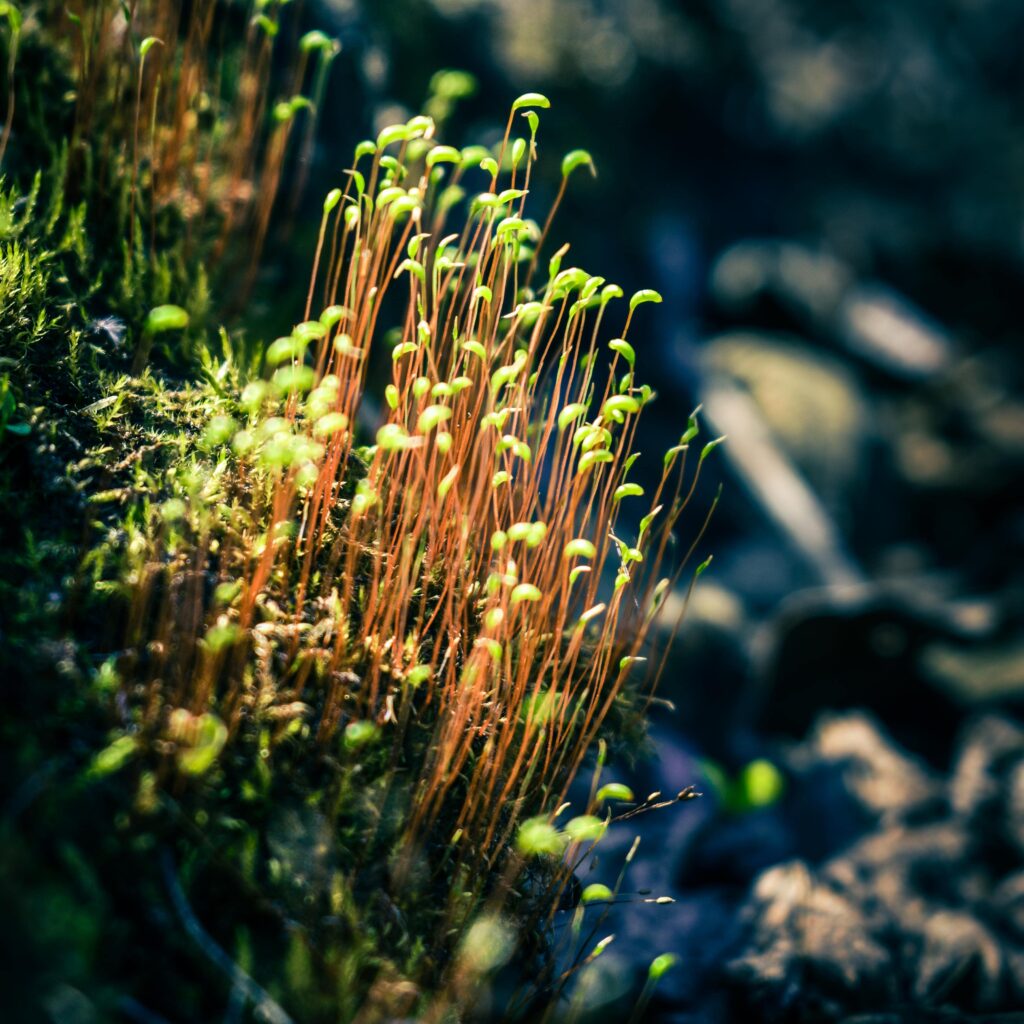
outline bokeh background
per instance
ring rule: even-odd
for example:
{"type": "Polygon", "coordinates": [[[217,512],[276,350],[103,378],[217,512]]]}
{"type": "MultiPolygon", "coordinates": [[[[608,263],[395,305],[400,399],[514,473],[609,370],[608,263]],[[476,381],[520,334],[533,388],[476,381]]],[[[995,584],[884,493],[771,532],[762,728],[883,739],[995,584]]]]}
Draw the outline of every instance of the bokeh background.
{"type": "MultiPolygon", "coordinates": [[[[631,290],[656,287],[664,304],[644,307],[632,335],[642,375],[659,390],[639,446],[652,455],[676,441],[690,409],[702,402],[707,436],[728,433],[701,485],[701,507],[724,485],[707,544],[715,559],[695,594],[659,692],[675,706],[656,711],[651,750],[619,775],[641,793],[698,784],[704,797],[636,822],[643,843],[626,888],[637,894],[606,923],[617,941],[585,977],[581,997],[592,1020],[623,1020],[653,956],[670,950],[681,962],[659,985],[645,1020],[842,1020],[885,1010],[884,1020],[959,1020],[1024,1006],[1024,587],[1024,60],[1024,3],[1005,0],[307,0],[305,17],[343,42],[310,171],[309,214],[287,221],[280,252],[308,252],[320,202],[361,137],[420,110],[439,67],[471,71],[479,88],[458,106],[446,134],[457,144],[500,139],[509,102],[525,90],[546,93],[533,209],[546,208],[564,151],[581,146],[593,154],[599,176],[575,175],[554,236],[572,243],[573,260],[631,290]],[[642,889],[675,898],[673,905],[644,905],[642,889]]],[[[263,328],[284,314],[284,268],[268,269],[253,309],[263,328]]],[[[592,879],[613,875],[633,836],[623,827],[592,879]]]]}

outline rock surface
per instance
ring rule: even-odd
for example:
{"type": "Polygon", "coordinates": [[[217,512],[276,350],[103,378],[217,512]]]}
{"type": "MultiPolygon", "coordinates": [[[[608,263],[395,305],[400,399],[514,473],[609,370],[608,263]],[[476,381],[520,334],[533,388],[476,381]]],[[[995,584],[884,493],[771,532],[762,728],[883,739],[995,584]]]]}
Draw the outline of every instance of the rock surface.
{"type": "Polygon", "coordinates": [[[1004,716],[988,715],[968,723],[962,732],[952,773],[945,780],[903,753],[863,714],[825,717],[791,759],[797,772],[805,772],[821,761],[840,765],[848,789],[874,824],[858,841],[815,867],[802,858],[772,866],[757,876],[742,913],[748,926],[747,945],[725,970],[739,1012],[747,1019],[777,1022],[841,1021],[863,1013],[871,1020],[953,1019],[1018,1010],[1024,1003],[1024,806],[1024,729],[1004,716]]]}

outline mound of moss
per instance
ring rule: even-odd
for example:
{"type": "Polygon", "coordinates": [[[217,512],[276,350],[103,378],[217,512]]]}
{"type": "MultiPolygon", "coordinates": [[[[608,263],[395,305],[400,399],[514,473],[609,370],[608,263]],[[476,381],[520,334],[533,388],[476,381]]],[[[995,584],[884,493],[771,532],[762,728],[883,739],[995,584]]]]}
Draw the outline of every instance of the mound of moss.
{"type": "MultiPolygon", "coordinates": [[[[397,709],[397,741],[384,742],[372,718],[340,724],[333,680],[320,677],[316,643],[340,627],[329,586],[289,616],[302,577],[286,567],[271,576],[245,639],[226,612],[238,597],[231,532],[260,518],[259,485],[226,452],[233,425],[247,417],[247,390],[264,375],[264,346],[218,324],[225,307],[205,268],[222,257],[228,215],[217,204],[207,230],[196,232],[193,194],[157,202],[126,138],[86,137],[66,105],[72,82],[64,45],[39,24],[19,38],[22,73],[35,73],[40,87],[19,89],[22,118],[0,193],[0,672],[7,691],[0,740],[0,990],[15,994],[6,1007],[10,1020],[235,1020],[374,1021],[423,1014],[438,1021],[472,1008],[485,978],[527,1020],[565,986],[548,942],[560,893],[568,910],[576,905],[571,868],[558,861],[569,835],[530,817],[526,847],[509,841],[522,817],[551,812],[542,802],[565,778],[500,807],[486,849],[459,848],[460,812],[477,764],[491,754],[483,729],[413,852],[406,840],[418,785],[433,754],[439,707],[409,674],[397,709]],[[245,701],[199,700],[189,691],[206,656],[241,665],[245,701]],[[208,630],[205,617],[220,606],[226,615],[208,630]]],[[[609,704],[601,738],[630,751],[644,742],[637,692],[627,685],[609,704]]],[[[368,472],[363,451],[348,454],[322,548],[330,550],[368,472]]],[[[439,604],[446,580],[441,570],[408,597],[427,615],[439,604]]],[[[303,104],[273,107],[269,152],[287,137],[280,128],[303,104]]],[[[579,840],[596,838],[608,824],[585,814],[579,840]]],[[[362,663],[354,661],[343,684],[358,693],[362,663]]],[[[362,594],[372,581],[357,559],[355,589],[362,594]]],[[[641,551],[617,540],[625,560],[642,561],[641,551]]],[[[608,787],[609,799],[633,801],[622,786],[608,787]]],[[[632,663],[627,644],[608,663],[632,663]]],[[[615,401],[634,412],[640,401],[621,394],[615,401]]],[[[398,160],[386,156],[389,174],[405,173],[398,160]]],[[[131,99],[130,77],[115,84],[131,99]]]]}

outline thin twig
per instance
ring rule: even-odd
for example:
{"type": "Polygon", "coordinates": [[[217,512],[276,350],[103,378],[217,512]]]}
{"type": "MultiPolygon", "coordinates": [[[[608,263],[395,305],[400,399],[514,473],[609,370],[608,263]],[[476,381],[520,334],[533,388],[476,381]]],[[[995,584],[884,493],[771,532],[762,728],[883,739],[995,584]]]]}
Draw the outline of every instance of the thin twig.
{"type": "Polygon", "coordinates": [[[293,1020],[281,1006],[226,953],[204,929],[192,910],[178,878],[173,859],[169,851],[164,850],[161,857],[164,878],[173,906],[187,933],[206,958],[229,979],[234,989],[243,993],[248,1001],[253,1004],[256,1015],[270,1024],[294,1024],[293,1020]]]}

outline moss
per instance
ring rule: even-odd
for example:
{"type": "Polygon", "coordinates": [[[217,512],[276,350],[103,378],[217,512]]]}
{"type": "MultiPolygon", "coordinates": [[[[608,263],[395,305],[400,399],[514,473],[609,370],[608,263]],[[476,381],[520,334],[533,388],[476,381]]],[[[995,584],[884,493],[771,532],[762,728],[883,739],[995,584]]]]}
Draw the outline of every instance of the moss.
{"type": "MultiPolygon", "coordinates": [[[[529,1007],[560,990],[547,931],[560,897],[572,905],[572,866],[555,859],[527,862],[513,841],[520,822],[540,815],[550,850],[563,850],[571,835],[550,820],[584,754],[605,739],[625,755],[643,746],[640,690],[621,671],[637,644],[613,622],[584,644],[585,617],[567,619],[564,635],[527,619],[546,589],[494,571],[488,537],[459,563],[417,557],[393,595],[409,632],[369,633],[383,567],[404,564],[405,548],[386,539],[418,501],[459,499],[458,465],[439,479],[417,477],[363,536],[356,520],[388,494],[380,450],[413,451],[412,428],[396,421],[368,448],[335,444],[316,394],[299,396],[323,369],[360,354],[339,326],[346,310],[300,325],[278,350],[216,326],[225,274],[207,277],[206,265],[230,266],[231,191],[247,158],[212,163],[206,208],[186,167],[163,195],[155,155],[147,167],[132,158],[132,76],[143,72],[99,74],[103,89],[67,72],[67,42],[43,27],[26,34],[20,59],[46,86],[20,104],[25,127],[44,124],[50,144],[19,146],[12,176],[0,191],[0,483],[5,497],[0,548],[0,672],[14,684],[0,728],[0,895],[12,907],[0,963],[27,993],[25,1020],[52,1001],[84,1000],[101,1019],[137,1006],[181,1019],[212,1019],[236,999],[280,1020],[281,1006],[307,1022],[447,1011],[451,1002],[473,1005],[478,979],[509,959],[502,951],[466,954],[466,942],[481,928],[516,953],[506,977],[532,991],[529,1007]],[[299,521],[317,510],[305,496],[318,484],[333,498],[312,548],[295,544],[299,521]],[[516,680],[477,684],[477,639],[517,668],[516,680]],[[486,610],[523,616],[502,646],[482,628],[486,610]],[[465,615],[465,637],[432,625],[454,600],[465,615]],[[476,696],[461,734],[452,725],[462,687],[476,696]],[[322,340],[325,354],[317,373],[301,359],[322,340]],[[546,749],[548,720],[561,730],[562,749],[546,749]],[[80,91],[77,111],[64,109],[68,81],[80,91]],[[488,607],[488,595],[507,586],[511,597],[488,607]],[[569,669],[549,680],[551,662],[564,657],[569,669]],[[165,305],[174,314],[158,325],[151,311],[165,305]],[[109,130],[83,133],[107,117],[109,130]]],[[[652,395],[629,376],[620,384],[610,375],[601,425],[583,424],[586,445],[624,476],[634,457],[604,447],[652,395]]],[[[489,376],[487,360],[526,342],[517,321],[506,336],[496,307],[482,355],[481,397],[521,388],[528,406],[540,368],[525,382],[526,347],[489,376]]],[[[641,547],[607,541],[618,500],[643,491],[621,486],[597,513],[600,548],[621,555],[616,593],[637,573],[637,606],[648,596],[641,547]]],[[[559,275],[556,255],[544,298],[555,305],[588,288],[568,319],[623,293],[576,268],[559,275]]],[[[509,216],[487,267],[534,264],[546,232],[509,216]]],[[[517,437],[498,433],[497,456],[543,462],[545,406],[517,437]]],[[[404,347],[431,340],[422,297],[412,291],[404,347]]],[[[424,285],[448,252],[416,259],[416,238],[398,269],[424,285]]],[[[451,411],[436,404],[409,417],[420,434],[438,436],[451,411]]],[[[515,521],[502,541],[538,548],[550,527],[515,521]]],[[[287,141],[286,124],[305,105],[290,103],[267,139],[265,159],[287,141]]],[[[258,207],[234,244],[265,236],[270,207],[258,207]]],[[[238,128],[237,110],[205,124],[211,146],[238,128]]],[[[340,278],[346,243],[334,231],[323,272],[340,278]]],[[[432,382],[421,374],[394,402],[423,398],[432,382]]],[[[437,505],[433,512],[455,538],[470,527],[437,505]]],[[[400,187],[381,185],[406,213],[419,201],[400,187]]],[[[247,60],[230,46],[224,65],[242,80],[247,60]]],[[[406,173],[396,158],[385,164],[373,146],[373,172],[406,173]]],[[[528,329],[547,311],[543,303],[525,296],[528,329]]],[[[193,125],[175,111],[153,137],[193,125]]],[[[564,588],[561,539],[549,578],[564,588]]],[[[495,211],[526,194],[486,198],[495,211]]],[[[516,105],[545,107],[547,101],[530,93],[516,105]]],[[[338,196],[324,207],[321,244],[338,196]]],[[[449,359],[447,331],[433,352],[449,359]]],[[[353,298],[374,307],[376,288],[353,298]]],[[[388,129],[403,145],[412,128],[388,129]]],[[[280,162],[261,172],[274,186],[280,162]]],[[[390,262],[388,225],[380,265],[390,262]]],[[[489,286],[471,292],[477,310],[489,286]]],[[[596,816],[576,822],[604,831],[596,816]]]]}

